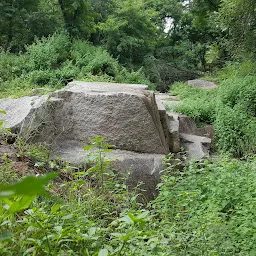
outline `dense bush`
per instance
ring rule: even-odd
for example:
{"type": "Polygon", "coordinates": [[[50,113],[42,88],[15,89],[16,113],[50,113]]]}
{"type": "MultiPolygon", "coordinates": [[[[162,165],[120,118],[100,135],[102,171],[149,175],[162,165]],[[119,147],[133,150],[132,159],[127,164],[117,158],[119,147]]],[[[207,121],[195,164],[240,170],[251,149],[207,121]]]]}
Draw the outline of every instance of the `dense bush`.
{"type": "Polygon", "coordinates": [[[217,90],[207,90],[196,88],[191,87],[186,84],[182,83],[174,83],[170,92],[173,95],[177,95],[183,101],[175,107],[175,110],[181,113],[189,116],[195,120],[197,124],[206,123],[210,124],[215,120],[216,110],[216,100],[217,90]]]}
{"type": "Polygon", "coordinates": [[[216,135],[217,133],[220,148],[239,156],[250,153],[256,153],[256,82],[256,76],[248,76],[241,78],[232,78],[224,81],[221,85],[218,92],[218,102],[216,119],[215,123],[216,135]]]}
{"type": "Polygon", "coordinates": [[[149,55],[145,57],[143,65],[145,72],[151,82],[155,84],[157,90],[161,92],[167,92],[170,88],[173,83],[179,81],[185,81],[196,78],[198,76],[196,72],[175,66],[173,63],[169,63],[165,60],[157,59],[153,56],[149,55]]]}
{"type": "Polygon", "coordinates": [[[232,77],[244,77],[250,75],[256,75],[256,64],[255,60],[249,60],[251,59],[241,62],[227,62],[224,68],[217,72],[217,75],[220,80],[223,80],[228,79],[232,77]]]}
{"type": "Polygon", "coordinates": [[[27,53],[29,57],[30,66],[31,70],[47,70],[54,69],[58,68],[60,64],[69,58],[70,54],[71,41],[67,34],[57,34],[50,37],[39,40],[32,44],[27,47],[27,53]]]}
{"type": "Polygon", "coordinates": [[[0,52],[0,83],[14,79],[21,76],[23,74],[27,72],[26,67],[27,69],[27,63],[29,59],[26,55],[16,55],[9,53],[0,52]]]}
{"type": "Polygon", "coordinates": [[[67,84],[67,82],[76,79],[88,81],[100,81],[115,82],[152,84],[146,78],[141,69],[134,71],[129,71],[120,65],[117,60],[111,57],[108,52],[100,47],[95,47],[84,41],[78,40],[71,40],[67,34],[56,34],[52,36],[38,40],[31,45],[27,46],[27,52],[23,54],[17,55],[6,53],[1,53],[0,66],[0,86],[2,93],[0,97],[5,97],[9,95],[24,95],[24,89],[26,89],[26,93],[34,87],[42,87],[49,86],[56,89],[67,84]]]}
{"type": "Polygon", "coordinates": [[[213,162],[206,161],[202,163],[188,165],[182,173],[177,173],[171,167],[169,171],[164,172],[162,177],[163,181],[160,185],[160,194],[153,205],[161,222],[162,236],[168,240],[169,251],[169,255],[252,255],[256,252],[255,227],[253,222],[256,210],[255,205],[255,185],[256,178],[255,159],[250,161],[241,161],[228,158],[224,158],[213,162]]]}

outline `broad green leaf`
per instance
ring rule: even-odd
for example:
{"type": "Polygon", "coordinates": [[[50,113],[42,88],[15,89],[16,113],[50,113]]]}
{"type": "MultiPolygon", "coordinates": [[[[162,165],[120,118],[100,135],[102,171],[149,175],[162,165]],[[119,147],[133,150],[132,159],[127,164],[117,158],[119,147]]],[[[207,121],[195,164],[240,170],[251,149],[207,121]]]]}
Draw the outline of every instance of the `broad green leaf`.
{"type": "Polygon", "coordinates": [[[134,224],[134,222],[130,215],[129,216],[127,215],[123,217],[119,219],[119,220],[128,224],[134,224]]]}
{"type": "Polygon", "coordinates": [[[51,213],[55,213],[61,208],[61,204],[55,204],[55,205],[51,207],[51,213]]]}
{"type": "Polygon", "coordinates": [[[4,198],[9,197],[16,195],[26,195],[30,196],[35,195],[47,195],[44,185],[53,179],[58,175],[54,173],[50,173],[43,176],[39,176],[39,177],[32,176],[26,177],[20,181],[14,184],[8,185],[0,186],[0,198],[4,198]]]}
{"type": "Polygon", "coordinates": [[[2,231],[0,231],[0,241],[5,241],[9,239],[10,239],[10,238],[12,235],[13,234],[8,231],[4,230],[2,231]]]}
{"type": "Polygon", "coordinates": [[[95,147],[92,145],[86,145],[84,148],[85,152],[86,151],[90,150],[95,147]]]}
{"type": "Polygon", "coordinates": [[[106,249],[102,249],[98,252],[98,256],[108,256],[108,250],[106,249]]]}
{"type": "Polygon", "coordinates": [[[0,108],[0,113],[2,114],[6,114],[6,111],[5,110],[1,110],[0,108]]]}
{"type": "Polygon", "coordinates": [[[25,195],[21,197],[16,200],[11,204],[9,209],[7,210],[11,213],[16,213],[21,211],[29,207],[30,205],[36,197],[36,195],[26,196],[25,195]]]}

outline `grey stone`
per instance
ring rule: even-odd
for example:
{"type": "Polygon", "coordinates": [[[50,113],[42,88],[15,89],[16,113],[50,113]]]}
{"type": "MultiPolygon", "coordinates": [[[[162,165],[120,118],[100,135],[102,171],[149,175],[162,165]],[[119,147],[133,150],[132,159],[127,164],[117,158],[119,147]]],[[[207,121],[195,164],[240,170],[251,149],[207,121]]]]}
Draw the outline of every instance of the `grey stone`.
{"type": "Polygon", "coordinates": [[[5,120],[4,125],[4,127],[9,128],[14,132],[18,132],[19,131],[24,120],[28,115],[33,107],[39,105],[47,99],[44,97],[39,97],[33,96],[35,97],[21,97],[23,98],[14,99],[0,100],[0,109],[5,110],[6,114],[4,115],[0,113],[0,119],[5,120]]]}
{"type": "Polygon", "coordinates": [[[156,94],[156,101],[158,108],[162,125],[164,130],[165,135],[169,149],[170,152],[179,152],[180,150],[179,126],[178,114],[174,112],[167,111],[166,109],[169,109],[170,105],[173,101],[176,103],[178,102],[177,99],[172,96],[167,95],[169,94],[159,93],[161,94],[156,94]]]}
{"type": "Polygon", "coordinates": [[[191,87],[196,87],[206,89],[213,89],[217,87],[217,85],[213,82],[208,81],[199,79],[195,79],[193,80],[188,80],[188,85],[193,86],[191,87]]]}
{"type": "Polygon", "coordinates": [[[182,133],[190,134],[199,136],[206,137],[213,139],[215,135],[214,129],[212,125],[207,125],[203,127],[199,128],[196,125],[195,121],[191,118],[185,115],[180,115],[178,116],[179,122],[179,132],[182,133]]]}
{"type": "Polygon", "coordinates": [[[187,152],[188,154],[188,159],[197,161],[209,156],[209,152],[211,143],[211,139],[206,137],[199,136],[190,134],[180,133],[181,142],[181,146],[183,146],[187,152]]]}
{"type": "MultiPolygon", "coordinates": [[[[156,186],[160,181],[160,172],[163,167],[163,160],[165,156],[164,154],[155,154],[139,153],[123,150],[112,150],[114,151],[105,154],[105,159],[111,161],[111,169],[121,172],[125,174],[129,174],[128,177],[127,183],[130,188],[134,188],[140,183],[142,183],[140,187],[143,191],[142,192],[146,199],[149,200],[153,199],[157,194],[156,186]]],[[[61,157],[71,163],[78,165],[85,163],[88,158],[89,151],[84,151],[82,147],[75,141],[69,141],[68,147],[63,147],[55,148],[55,151],[52,153],[61,157]]]]}
{"type": "Polygon", "coordinates": [[[180,151],[181,147],[184,147],[187,152],[188,159],[193,159],[197,161],[205,157],[209,157],[210,146],[211,140],[214,136],[214,131],[213,126],[210,125],[200,128],[197,127],[195,122],[192,118],[169,110],[172,109],[169,104],[171,102],[175,99],[174,102],[179,103],[178,99],[173,97],[166,94],[157,94],[156,99],[162,123],[164,128],[166,139],[168,143],[170,151],[171,152],[175,153],[180,151]]]}
{"type": "Polygon", "coordinates": [[[76,140],[80,142],[87,141],[97,135],[106,137],[109,143],[120,149],[125,150],[148,153],[152,153],[167,154],[169,149],[166,140],[155,101],[154,93],[146,90],[148,86],[142,85],[138,85],[102,83],[71,82],[64,90],[57,91],[48,96],[38,97],[27,97],[2,103],[10,107],[6,109],[9,114],[3,117],[8,125],[20,127],[21,133],[24,136],[31,142],[46,142],[53,148],[63,141],[76,140]],[[21,115],[18,113],[23,109],[21,115]]]}
{"type": "Polygon", "coordinates": [[[180,142],[180,134],[179,129],[180,125],[179,120],[179,114],[178,114],[174,112],[167,112],[168,121],[167,124],[170,136],[169,144],[170,146],[170,152],[177,153],[175,152],[179,152],[181,147],[180,142]]]}
{"type": "Polygon", "coordinates": [[[199,128],[198,127],[195,131],[195,135],[207,137],[211,139],[213,139],[215,137],[215,133],[213,125],[206,125],[206,126],[199,128]]]}

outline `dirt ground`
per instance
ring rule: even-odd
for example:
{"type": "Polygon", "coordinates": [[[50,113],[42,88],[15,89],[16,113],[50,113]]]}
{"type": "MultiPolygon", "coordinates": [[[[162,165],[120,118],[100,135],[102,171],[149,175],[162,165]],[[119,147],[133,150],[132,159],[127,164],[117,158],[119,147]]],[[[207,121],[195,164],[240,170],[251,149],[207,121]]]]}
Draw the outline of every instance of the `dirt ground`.
{"type": "Polygon", "coordinates": [[[0,171],[7,167],[15,171],[18,175],[19,176],[23,176],[29,173],[37,173],[37,169],[33,167],[33,163],[26,157],[20,154],[20,151],[16,148],[14,144],[9,144],[4,140],[0,140],[0,171]]]}

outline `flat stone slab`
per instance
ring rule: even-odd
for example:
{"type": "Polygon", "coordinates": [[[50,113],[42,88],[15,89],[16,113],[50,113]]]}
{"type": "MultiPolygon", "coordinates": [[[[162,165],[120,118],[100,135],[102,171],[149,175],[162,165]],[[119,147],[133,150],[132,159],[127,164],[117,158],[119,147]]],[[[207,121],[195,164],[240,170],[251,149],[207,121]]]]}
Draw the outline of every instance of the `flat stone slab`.
{"type": "Polygon", "coordinates": [[[163,111],[167,109],[168,111],[173,110],[176,105],[180,103],[180,101],[176,96],[172,96],[168,94],[164,93],[158,93],[156,94],[155,95],[156,100],[158,107],[158,109],[161,111],[163,111]]]}
{"type": "Polygon", "coordinates": [[[180,133],[181,145],[182,146],[184,147],[188,154],[188,158],[195,161],[198,161],[206,157],[209,157],[209,152],[211,143],[211,139],[210,138],[194,135],[182,133],[180,133]]]}
{"type": "MultiPolygon", "coordinates": [[[[128,174],[129,174],[127,182],[131,187],[136,187],[141,181],[142,185],[141,187],[144,191],[145,189],[144,194],[148,200],[154,199],[158,192],[156,189],[157,184],[160,182],[160,172],[163,167],[163,160],[166,156],[163,154],[156,154],[138,153],[130,151],[116,149],[111,152],[105,153],[105,159],[111,161],[111,169],[128,174]]],[[[57,155],[71,163],[77,165],[85,164],[88,159],[88,154],[93,153],[93,151],[84,151],[82,146],[77,145],[77,141],[70,141],[66,142],[62,142],[66,145],[70,146],[65,148],[61,147],[53,149],[53,154],[57,155]]]]}
{"type": "Polygon", "coordinates": [[[217,85],[213,82],[208,81],[199,79],[196,79],[192,80],[188,80],[187,84],[193,87],[196,87],[206,89],[213,89],[217,87],[217,85]]]}
{"type": "Polygon", "coordinates": [[[98,94],[100,93],[107,94],[105,93],[114,94],[118,93],[133,94],[139,94],[137,93],[143,94],[147,91],[148,87],[147,85],[137,84],[123,84],[117,83],[97,82],[85,82],[76,81],[68,83],[68,84],[64,89],[59,91],[68,91],[82,93],[98,94]]]}

